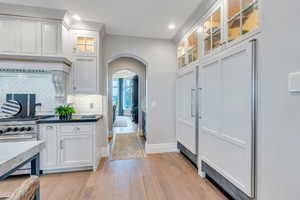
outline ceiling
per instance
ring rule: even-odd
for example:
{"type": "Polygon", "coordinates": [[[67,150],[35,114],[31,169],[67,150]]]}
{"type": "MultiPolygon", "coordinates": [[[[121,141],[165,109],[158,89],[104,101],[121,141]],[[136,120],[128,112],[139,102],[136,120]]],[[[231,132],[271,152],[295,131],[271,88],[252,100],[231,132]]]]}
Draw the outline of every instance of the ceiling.
{"type": "Polygon", "coordinates": [[[98,22],[105,24],[107,33],[111,34],[133,36],[154,38],[171,39],[192,13],[195,10],[202,0],[0,0],[0,2],[27,5],[40,7],[66,9],[73,13],[80,15],[82,19],[98,22]],[[168,29],[168,25],[172,23],[176,25],[176,29],[170,30],[168,29]]]}

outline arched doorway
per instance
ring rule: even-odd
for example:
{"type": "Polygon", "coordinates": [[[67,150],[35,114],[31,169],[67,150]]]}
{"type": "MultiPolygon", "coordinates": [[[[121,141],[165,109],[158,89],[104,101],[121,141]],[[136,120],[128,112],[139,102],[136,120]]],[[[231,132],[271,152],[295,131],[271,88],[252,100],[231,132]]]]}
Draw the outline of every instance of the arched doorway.
{"type": "Polygon", "coordinates": [[[132,159],[144,156],[144,146],[147,133],[146,128],[147,93],[146,90],[146,65],[137,59],[130,57],[119,57],[108,63],[108,74],[107,78],[108,88],[108,117],[109,135],[112,139],[111,145],[110,158],[114,160],[127,159],[132,159]]]}

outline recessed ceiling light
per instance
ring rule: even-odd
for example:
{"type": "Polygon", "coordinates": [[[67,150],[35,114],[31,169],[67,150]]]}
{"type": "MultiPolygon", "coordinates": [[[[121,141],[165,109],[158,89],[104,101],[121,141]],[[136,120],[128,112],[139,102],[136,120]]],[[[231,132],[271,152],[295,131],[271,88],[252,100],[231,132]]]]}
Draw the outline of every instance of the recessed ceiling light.
{"type": "Polygon", "coordinates": [[[173,24],[171,24],[167,27],[172,30],[173,28],[174,30],[176,26],[173,24]]]}
{"type": "Polygon", "coordinates": [[[81,20],[81,18],[78,14],[75,14],[71,17],[76,20],[81,20]]]}

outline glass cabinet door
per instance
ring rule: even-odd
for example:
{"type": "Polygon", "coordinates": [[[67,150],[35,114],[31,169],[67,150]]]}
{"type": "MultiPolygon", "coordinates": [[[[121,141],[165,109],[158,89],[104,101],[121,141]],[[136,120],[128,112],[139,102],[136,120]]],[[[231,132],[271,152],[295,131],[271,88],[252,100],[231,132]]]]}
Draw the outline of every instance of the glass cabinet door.
{"type": "Polygon", "coordinates": [[[198,49],[198,44],[199,40],[198,39],[198,35],[197,31],[194,31],[188,38],[188,45],[187,49],[188,57],[188,62],[189,64],[197,60],[199,56],[198,49]]]}
{"type": "Polygon", "coordinates": [[[185,42],[181,42],[178,47],[177,52],[178,63],[178,67],[181,68],[185,66],[186,65],[185,54],[185,49],[186,47],[185,42]]]}
{"type": "Polygon", "coordinates": [[[222,17],[221,8],[219,8],[204,22],[203,26],[204,46],[204,54],[207,55],[213,51],[213,50],[218,48],[221,44],[222,36],[222,22],[221,24],[222,17]]]}
{"type": "Polygon", "coordinates": [[[95,55],[96,51],[96,38],[91,36],[76,35],[75,38],[75,46],[74,50],[76,54],[83,55],[95,55]]]}
{"type": "Polygon", "coordinates": [[[259,24],[258,13],[258,0],[227,0],[228,6],[228,22],[227,20],[228,27],[228,41],[230,42],[249,32],[250,32],[258,28],[259,24]]]}

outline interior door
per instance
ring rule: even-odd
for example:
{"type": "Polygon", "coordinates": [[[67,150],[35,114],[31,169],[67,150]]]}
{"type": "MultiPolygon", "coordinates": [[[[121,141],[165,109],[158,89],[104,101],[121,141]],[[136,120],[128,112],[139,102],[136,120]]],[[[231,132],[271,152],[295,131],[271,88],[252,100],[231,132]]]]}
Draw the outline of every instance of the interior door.
{"type": "Polygon", "coordinates": [[[177,98],[176,109],[176,129],[177,141],[187,148],[188,150],[194,154],[197,154],[196,141],[196,130],[195,132],[196,124],[195,122],[196,112],[196,68],[192,68],[181,73],[177,77],[177,90],[176,94],[177,98]]]}
{"type": "Polygon", "coordinates": [[[254,172],[254,133],[253,121],[255,112],[253,111],[254,105],[254,74],[255,68],[253,64],[253,47],[251,43],[247,42],[239,46],[231,49],[222,54],[221,56],[202,65],[200,70],[202,90],[201,99],[201,119],[199,123],[200,127],[199,130],[201,134],[201,154],[202,160],[211,166],[242,191],[249,196],[253,196],[254,172]]]}

